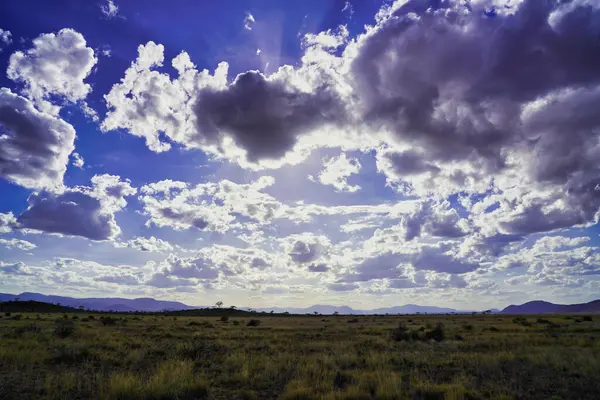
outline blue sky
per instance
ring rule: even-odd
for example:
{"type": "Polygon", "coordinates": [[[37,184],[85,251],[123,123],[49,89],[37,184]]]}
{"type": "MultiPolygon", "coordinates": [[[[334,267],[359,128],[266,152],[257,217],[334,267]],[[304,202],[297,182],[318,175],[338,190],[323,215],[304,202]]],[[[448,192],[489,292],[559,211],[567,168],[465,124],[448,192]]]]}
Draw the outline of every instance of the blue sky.
{"type": "Polygon", "coordinates": [[[413,303],[471,309],[497,307],[538,299],[568,303],[595,300],[600,287],[598,243],[600,123],[595,109],[600,97],[599,9],[595,1],[581,0],[566,3],[513,0],[432,1],[428,0],[366,1],[113,1],[7,2],[0,4],[0,166],[0,291],[92,296],[155,297],[200,305],[224,303],[255,307],[330,304],[367,308],[413,303]]]}

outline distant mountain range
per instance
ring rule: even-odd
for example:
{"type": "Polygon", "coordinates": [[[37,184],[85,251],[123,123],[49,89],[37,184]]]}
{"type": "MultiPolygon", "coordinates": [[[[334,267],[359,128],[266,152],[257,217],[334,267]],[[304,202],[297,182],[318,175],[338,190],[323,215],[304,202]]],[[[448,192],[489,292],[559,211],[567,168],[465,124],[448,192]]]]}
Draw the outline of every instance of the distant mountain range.
{"type": "Polygon", "coordinates": [[[83,306],[84,308],[102,311],[118,311],[122,312],[137,311],[145,311],[184,310],[197,308],[179,302],[169,301],[161,301],[150,298],[127,299],[123,298],[76,298],[35,293],[26,292],[18,295],[0,293],[0,301],[8,301],[17,299],[25,301],[29,300],[48,303],[60,303],[60,305],[77,308],[83,306]]]}
{"type": "Polygon", "coordinates": [[[562,313],[566,314],[575,313],[600,313],[600,299],[587,303],[564,305],[541,301],[533,301],[525,303],[521,305],[510,305],[501,311],[502,314],[529,314],[562,313]]]}
{"type": "Polygon", "coordinates": [[[343,315],[358,315],[381,314],[414,314],[418,313],[437,314],[464,313],[471,313],[471,311],[462,311],[449,308],[430,306],[422,306],[411,304],[406,305],[365,310],[356,310],[348,306],[315,305],[305,308],[278,308],[280,307],[254,309],[258,311],[265,311],[269,312],[272,310],[277,313],[288,312],[292,314],[312,314],[316,312],[319,314],[333,314],[336,312],[343,315]]]}
{"type": "MultiPolygon", "coordinates": [[[[82,306],[86,309],[102,311],[116,311],[120,312],[143,311],[149,312],[187,310],[205,308],[200,306],[190,306],[180,302],[170,301],[164,301],[148,298],[127,299],[123,298],[76,298],[61,296],[45,295],[37,293],[24,292],[18,295],[0,293],[0,302],[11,301],[17,299],[25,301],[34,301],[57,304],[70,307],[78,308],[82,306]]],[[[474,311],[457,310],[450,308],[409,304],[405,305],[364,310],[356,310],[348,306],[315,305],[305,308],[289,308],[283,307],[261,308],[253,308],[252,311],[298,314],[312,314],[316,313],[327,315],[337,313],[344,315],[393,314],[431,314],[470,313],[474,311]]],[[[500,311],[496,309],[491,309],[491,313],[514,314],[574,313],[600,313],[600,299],[589,303],[566,305],[555,304],[543,301],[534,301],[519,305],[511,305],[500,311]]],[[[251,310],[246,307],[238,307],[243,310],[251,310]]]]}

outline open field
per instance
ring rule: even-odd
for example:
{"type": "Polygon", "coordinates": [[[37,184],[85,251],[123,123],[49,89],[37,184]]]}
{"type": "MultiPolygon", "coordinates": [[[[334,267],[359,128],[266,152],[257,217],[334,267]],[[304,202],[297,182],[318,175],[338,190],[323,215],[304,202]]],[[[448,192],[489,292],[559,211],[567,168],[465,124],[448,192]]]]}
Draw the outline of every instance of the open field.
{"type": "Polygon", "coordinates": [[[234,316],[223,322],[217,317],[147,316],[78,313],[62,314],[3,313],[0,322],[0,399],[368,399],[600,399],[600,317],[551,315],[518,317],[505,315],[394,316],[234,316]],[[250,318],[260,320],[257,326],[248,326],[250,318]]]}

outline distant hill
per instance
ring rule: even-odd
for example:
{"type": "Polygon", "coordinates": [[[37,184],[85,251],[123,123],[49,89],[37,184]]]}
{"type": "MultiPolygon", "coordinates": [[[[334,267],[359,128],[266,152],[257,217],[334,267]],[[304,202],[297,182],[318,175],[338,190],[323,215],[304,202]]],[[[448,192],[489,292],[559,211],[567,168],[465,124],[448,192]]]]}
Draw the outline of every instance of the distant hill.
{"type": "Polygon", "coordinates": [[[59,306],[55,304],[48,303],[35,301],[5,301],[0,303],[0,312],[12,312],[17,313],[21,312],[44,313],[71,313],[81,311],[75,308],[64,306],[59,306]]]}
{"type": "Polygon", "coordinates": [[[521,305],[510,305],[501,311],[502,314],[534,314],[557,313],[563,313],[567,314],[574,313],[600,313],[600,300],[596,300],[591,302],[578,304],[564,305],[541,301],[533,301],[525,303],[521,305]]]}
{"type": "Polygon", "coordinates": [[[196,308],[179,302],[157,300],[150,298],[127,299],[123,298],[76,298],[60,296],[46,295],[35,293],[26,292],[18,295],[6,294],[0,294],[0,301],[9,301],[17,299],[24,301],[29,301],[29,300],[47,303],[59,304],[63,306],[78,308],[82,306],[86,309],[102,311],[117,311],[121,312],[132,311],[149,311],[180,310],[184,310],[196,308]]]}
{"type": "Polygon", "coordinates": [[[462,313],[470,313],[470,311],[461,311],[449,308],[445,308],[432,306],[422,306],[410,304],[409,305],[363,310],[356,310],[348,306],[315,305],[305,308],[282,308],[278,307],[268,308],[260,308],[255,310],[269,312],[272,310],[277,313],[288,312],[292,314],[312,314],[316,312],[320,314],[333,314],[336,312],[342,315],[359,315],[382,314],[414,314],[418,313],[437,314],[462,313]]]}
{"type": "MultiPolygon", "coordinates": [[[[62,296],[47,295],[36,293],[25,292],[18,295],[0,293],[0,301],[11,301],[17,299],[24,301],[33,301],[56,304],[76,308],[83,306],[85,309],[101,311],[132,312],[138,311],[151,312],[197,310],[202,309],[202,313],[207,313],[209,308],[190,306],[180,302],[158,300],[151,298],[126,299],[122,298],[77,298],[62,296]]],[[[450,308],[431,306],[423,306],[412,304],[381,308],[357,310],[347,306],[317,305],[303,308],[285,307],[275,307],[251,309],[256,312],[268,312],[298,314],[317,314],[330,315],[336,313],[343,315],[395,314],[414,314],[418,313],[425,314],[471,313],[471,311],[458,310],[450,308]]],[[[248,307],[239,307],[240,311],[249,311],[248,307]]]]}

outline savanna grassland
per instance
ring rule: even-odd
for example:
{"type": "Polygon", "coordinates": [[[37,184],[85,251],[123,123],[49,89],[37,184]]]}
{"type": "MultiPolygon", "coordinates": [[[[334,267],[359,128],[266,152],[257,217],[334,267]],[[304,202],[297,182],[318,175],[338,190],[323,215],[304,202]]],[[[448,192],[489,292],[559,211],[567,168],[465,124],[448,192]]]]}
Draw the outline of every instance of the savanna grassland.
{"type": "Polygon", "coordinates": [[[13,313],[0,318],[0,399],[399,399],[600,399],[600,316],[563,316],[452,315],[448,316],[271,316],[191,317],[158,315],[30,313],[13,313]]]}

